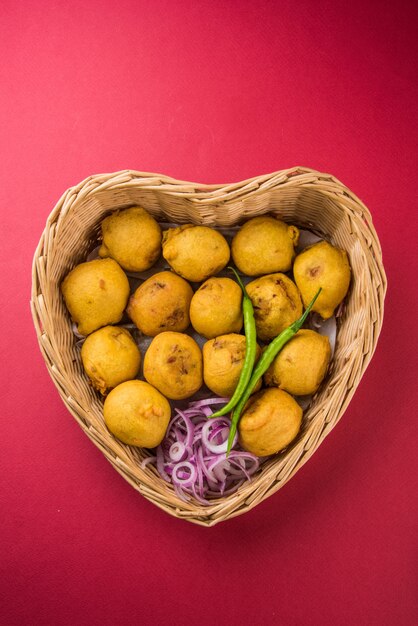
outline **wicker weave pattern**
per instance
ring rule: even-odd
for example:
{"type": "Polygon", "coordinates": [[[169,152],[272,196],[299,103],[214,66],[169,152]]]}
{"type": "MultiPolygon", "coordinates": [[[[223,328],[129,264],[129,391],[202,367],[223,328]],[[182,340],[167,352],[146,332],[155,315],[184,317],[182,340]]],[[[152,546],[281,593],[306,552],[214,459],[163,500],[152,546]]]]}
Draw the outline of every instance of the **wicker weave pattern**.
{"type": "Polygon", "coordinates": [[[373,354],[382,325],[386,280],[379,243],[369,211],[353,193],[332,176],[298,167],[227,185],[204,185],[178,181],[165,176],[128,170],[115,173],[92,176],[65,192],[50,215],[34,256],[31,308],[40,347],[50,374],[65,404],[89,438],[97,445],[116,470],[140,493],[168,513],[201,525],[208,526],[246,512],[281,488],[310,457],[343,414],[373,354]],[[197,503],[184,503],[176,497],[171,486],[161,480],[151,464],[142,470],[140,464],[145,455],[142,450],[127,446],[113,438],[105,427],[102,415],[102,402],[92,390],[82,373],[69,318],[60,293],[61,280],[73,266],[84,260],[97,238],[101,219],[114,209],[140,204],[159,220],[181,223],[190,222],[215,226],[235,225],[246,218],[270,212],[299,226],[315,230],[348,252],[353,276],[346,308],[340,321],[336,350],[327,383],[317,395],[311,408],[305,412],[303,429],[296,441],[287,451],[268,460],[257,477],[234,494],[205,507],[197,503]]]}

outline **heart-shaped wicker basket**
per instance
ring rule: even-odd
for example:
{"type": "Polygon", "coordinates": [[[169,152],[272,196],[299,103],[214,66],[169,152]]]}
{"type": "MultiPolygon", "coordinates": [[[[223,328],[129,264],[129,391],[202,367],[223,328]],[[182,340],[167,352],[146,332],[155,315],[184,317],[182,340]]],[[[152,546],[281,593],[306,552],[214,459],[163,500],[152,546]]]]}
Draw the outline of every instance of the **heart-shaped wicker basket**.
{"type": "Polygon", "coordinates": [[[246,512],[281,488],[312,455],[344,413],[374,352],[382,324],[386,281],[380,246],[369,211],[356,196],[333,176],[302,167],[297,167],[227,185],[205,185],[179,181],[162,175],[127,170],[110,174],[92,176],[64,193],[50,215],[34,256],[31,307],[40,347],[50,374],[65,404],[86,434],[103,453],[117,471],[140,493],[169,514],[207,527],[246,512]],[[206,507],[196,502],[186,503],[178,499],[170,485],[161,479],[152,464],[140,467],[147,451],[122,444],[111,435],[104,424],[101,399],[92,389],[83,373],[69,316],[60,293],[60,282],[72,267],[83,260],[97,241],[101,220],[114,209],[141,205],[160,221],[179,223],[189,222],[217,227],[236,225],[244,219],[269,212],[303,228],[312,229],[348,252],[352,273],[352,282],[343,315],[339,319],[336,350],[327,379],[304,416],[302,432],[286,451],[269,459],[252,481],[245,484],[234,494],[215,501],[206,507]]]}

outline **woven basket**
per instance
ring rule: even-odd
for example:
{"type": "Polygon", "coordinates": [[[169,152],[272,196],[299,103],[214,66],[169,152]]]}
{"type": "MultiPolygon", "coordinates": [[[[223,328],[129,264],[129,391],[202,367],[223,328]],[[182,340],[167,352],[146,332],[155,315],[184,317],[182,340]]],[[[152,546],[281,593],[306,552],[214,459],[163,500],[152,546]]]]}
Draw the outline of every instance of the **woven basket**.
{"type": "Polygon", "coordinates": [[[353,193],[332,176],[298,167],[227,185],[205,185],[179,181],[160,175],[128,170],[110,174],[92,176],[66,191],[50,215],[34,256],[31,307],[40,347],[50,374],[65,404],[86,434],[124,478],[145,497],[171,515],[205,526],[209,526],[246,512],[280,489],[311,456],[342,416],[374,352],[382,323],[386,280],[379,243],[369,211],[353,193]],[[102,413],[102,401],[92,389],[83,373],[69,317],[60,292],[61,280],[75,264],[83,261],[97,241],[101,220],[113,210],[139,204],[160,221],[179,223],[190,222],[217,227],[236,225],[244,219],[269,212],[303,228],[313,229],[348,253],[352,270],[352,281],[344,312],[339,322],[335,355],[326,382],[304,415],[302,432],[285,452],[270,458],[252,481],[245,484],[234,494],[204,506],[196,502],[186,503],[177,498],[171,486],[162,480],[152,465],[140,468],[147,451],[122,444],[111,435],[105,426],[102,413]]]}

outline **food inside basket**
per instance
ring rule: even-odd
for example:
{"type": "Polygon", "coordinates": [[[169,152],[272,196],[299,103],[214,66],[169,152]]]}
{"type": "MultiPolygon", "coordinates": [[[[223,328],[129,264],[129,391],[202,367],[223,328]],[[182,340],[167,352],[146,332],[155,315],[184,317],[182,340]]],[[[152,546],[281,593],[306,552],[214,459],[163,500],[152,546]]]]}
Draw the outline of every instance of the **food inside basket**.
{"type": "Polygon", "coordinates": [[[335,344],[336,318],[349,288],[350,270],[346,252],[308,231],[302,231],[269,214],[247,220],[240,228],[220,229],[190,224],[160,224],[140,206],[114,212],[102,221],[102,240],[85,261],[68,273],[61,286],[64,299],[74,323],[83,368],[92,386],[104,398],[103,417],[109,431],[123,443],[151,450],[143,465],[154,464],[163,479],[172,483],[179,497],[187,500],[192,497],[205,504],[218,496],[229,495],[253,475],[265,457],[285,450],[296,438],[303,422],[303,411],[325,380],[335,344]]]}

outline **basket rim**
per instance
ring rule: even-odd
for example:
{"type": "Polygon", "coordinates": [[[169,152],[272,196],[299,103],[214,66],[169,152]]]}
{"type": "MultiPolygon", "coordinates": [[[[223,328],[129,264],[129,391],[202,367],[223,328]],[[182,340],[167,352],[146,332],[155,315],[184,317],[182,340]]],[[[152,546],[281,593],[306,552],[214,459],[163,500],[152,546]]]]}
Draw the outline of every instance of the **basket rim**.
{"type": "MultiPolygon", "coordinates": [[[[137,182],[141,179],[144,183],[149,181],[149,185],[143,185],[148,188],[155,186],[167,193],[173,193],[185,196],[192,201],[208,200],[213,193],[223,190],[227,196],[244,188],[249,191],[256,191],[264,183],[268,181],[285,184],[290,178],[299,177],[305,177],[307,183],[311,176],[313,180],[332,182],[340,188],[340,193],[345,193],[361,205],[362,209],[370,215],[369,210],[360,199],[342,181],[331,174],[305,166],[296,165],[289,168],[274,170],[268,173],[246,178],[242,180],[223,183],[205,183],[181,180],[162,173],[158,173],[145,170],[125,169],[89,175],[79,182],[67,188],[58,201],[57,204],[70,193],[78,192],[84,187],[93,184],[98,186],[112,179],[114,185],[126,183],[132,181],[137,182]]],[[[229,197],[221,199],[224,203],[229,197]]],[[[221,200],[217,195],[214,199],[221,200]]]]}
{"type": "MultiPolygon", "coordinates": [[[[373,219],[369,210],[360,198],[349,189],[346,185],[333,175],[304,166],[295,166],[281,170],[275,170],[269,173],[247,178],[241,181],[229,183],[221,183],[209,184],[184,181],[164,174],[138,170],[128,169],[118,170],[109,173],[91,174],[78,183],[67,188],[62,194],[48,215],[32,260],[32,278],[36,270],[36,261],[39,252],[42,247],[45,233],[50,225],[60,213],[61,206],[70,195],[77,194],[85,187],[91,184],[97,186],[110,179],[116,182],[121,176],[124,182],[143,180],[149,179],[153,181],[152,188],[155,184],[155,179],[159,181],[164,180],[173,187],[172,191],[165,189],[160,189],[166,193],[172,193],[187,196],[188,200],[202,202],[201,193],[210,196],[213,191],[225,190],[230,193],[237,189],[241,189],[250,185],[254,185],[253,191],[258,191],[260,183],[280,177],[285,177],[281,184],[285,184],[289,178],[301,177],[307,175],[317,177],[319,181],[328,181],[339,187],[339,193],[345,194],[351,198],[367,218],[367,225],[379,250],[381,258],[380,270],[384,295],[387,291],[387,276],[383,265],[382,250],[378,236],[373,224],[373,219]],[[186,187],[187,190],[179,191],[177,187],[186,187]]],[[[34,282],[32,279],[31,292],[31,302],[35,295],[34,282]]],[[[223,204],[227,202],[227,198],[215,198],[223,204]]],[[[161,188],[162,184],[156,186],[161,188]]]]}

